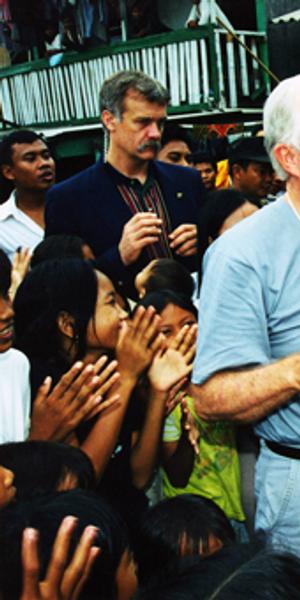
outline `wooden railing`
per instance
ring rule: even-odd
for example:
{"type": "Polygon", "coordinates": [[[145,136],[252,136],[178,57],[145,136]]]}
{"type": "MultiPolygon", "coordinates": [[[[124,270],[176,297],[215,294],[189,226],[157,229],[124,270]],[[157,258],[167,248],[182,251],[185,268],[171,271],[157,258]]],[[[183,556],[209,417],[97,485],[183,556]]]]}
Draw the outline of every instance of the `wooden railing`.
{"type": "MultiPolygon", "coordinates": [[[[139,69],[159,80],[170,92],[170,113],[181,114],[206,110],[223,110],[243,106],[252,107],[258,99],[261,103],[267,91],[266,78],[256,63],[238,43],[225,32],[212,26],[202,26],[195,30],[182,30],[118,44],[85,53],[66,54],[59,66],[51,67],[46,59],[0,70],[0,97],[3,119],[24,126],[62,126],[96,122],[99,118],[98,98],[101,85],[108,76],[122,69],[139,69]]],[[[256,55],[260,55],[261,48],[265,43],[264,34],[257,32],[240,32],[241,37],[256,55]]]]}

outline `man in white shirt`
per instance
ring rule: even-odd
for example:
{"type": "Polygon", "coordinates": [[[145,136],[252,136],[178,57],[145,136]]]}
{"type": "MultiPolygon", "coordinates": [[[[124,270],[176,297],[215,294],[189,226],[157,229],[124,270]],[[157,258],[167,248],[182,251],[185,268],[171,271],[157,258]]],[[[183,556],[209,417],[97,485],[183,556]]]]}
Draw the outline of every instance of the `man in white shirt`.
{"type": "Polygon", "coordinates": [[[0,248],[4,250],[8,257],[12,260],[18,248],[23,247],[32,249],[44,238],[44,204],[45,192],[55,183],[55,165],[54,160],[48,147],[41,136],[30,130],[20,130],[5,137],[0,144],[0,167],[2,176],[14,184],[14,189],[7,201],[0,206],[0,248]]]}

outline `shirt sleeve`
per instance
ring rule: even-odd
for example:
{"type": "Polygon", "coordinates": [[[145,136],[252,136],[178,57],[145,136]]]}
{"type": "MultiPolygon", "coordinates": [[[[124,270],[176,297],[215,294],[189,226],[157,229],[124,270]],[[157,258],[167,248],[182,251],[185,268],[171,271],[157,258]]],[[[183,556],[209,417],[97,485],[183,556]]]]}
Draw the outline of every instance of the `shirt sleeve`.
{"type": "Polygon", "coordinates": [[[263,273],[259,273],[252,265],[241,258],[233,257],[224,253],[224,245],[217,245],[217,249],[211,248],[205,257],[203,282],[201,289],[199,311],[199,331],[196,356],[192,377],[193,383],[200,384],[219,371],[269,363],[271,359],[264,294],[263,273]]]}
{"type": "Polygon", "coordinates": [[[25,356],[24,357],[23,375],[22,396],[23,411],[24,433],[24,441],[28,438],[30,432],[31,418],[30,420],[31,405],[31,401],[30,378],[30,371],[29,362],[25,356]]]}
{"type": "Polygon", "coordinates": [[[177,441],[180,439],[182,431],[181,430],[181,411],[180,406],[177,406],[170,414],[165,421],[163,433],[163,442],[172,442],[177,441]]]}

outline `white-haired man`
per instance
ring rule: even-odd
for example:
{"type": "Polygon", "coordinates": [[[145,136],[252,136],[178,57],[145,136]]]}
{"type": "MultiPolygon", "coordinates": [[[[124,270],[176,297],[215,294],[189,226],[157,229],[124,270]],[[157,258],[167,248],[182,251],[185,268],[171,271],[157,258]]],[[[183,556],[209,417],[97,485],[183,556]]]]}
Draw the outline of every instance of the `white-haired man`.
{"type": "Polygon", "coordinates": [[[300,287],[300,109],[295,99],[300,95],[300,75],[280,83],[267,100],[264,110],[265,142],[274,167],[282,178],[286,179],[287,194],[236,226],[210,247],[204,261],[204,276],[201,290],[199,336],[191,393],[195,399],[198,415],[209,420],[229,419],[240,423],[254,422],[256,432],[262,442],[256,469],[256,532],[265,534],[269,541],[300,555],[300,287]]]}

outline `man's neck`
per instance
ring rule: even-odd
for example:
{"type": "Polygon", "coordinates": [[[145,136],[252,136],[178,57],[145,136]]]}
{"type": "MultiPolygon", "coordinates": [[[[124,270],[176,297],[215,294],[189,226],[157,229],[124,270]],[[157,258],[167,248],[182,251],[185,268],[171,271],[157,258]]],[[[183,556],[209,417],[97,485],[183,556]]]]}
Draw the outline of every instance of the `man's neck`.
{"type": "Polygon", "coordinates": [[[117,152],[110,149],[108,153],[106,158],[107,162],[117,170],[128,178],[137,179],[143,184],[146,180],[148,175],[148,171],[149,161],[146,161],[126,156],[122,153],[117,152]]]}
{"type": "Polygon", "coordinates": [[[41,227],[44,228],[44,214],[45,194],[43,191],[38,193],[33,193],[28,191],[20,190],[16,189],[15,195],[16,199],[16,204],[19,209],[26,214],[41,227]]]}
{"type": "Polygon", "coordinates": [[[287,182],[286,187],[287,195],[288,197],[291,201],[295,209],[298,213],[300,216],[300,179],[299,179],[295,177],[290,177],[287,182]]]}

